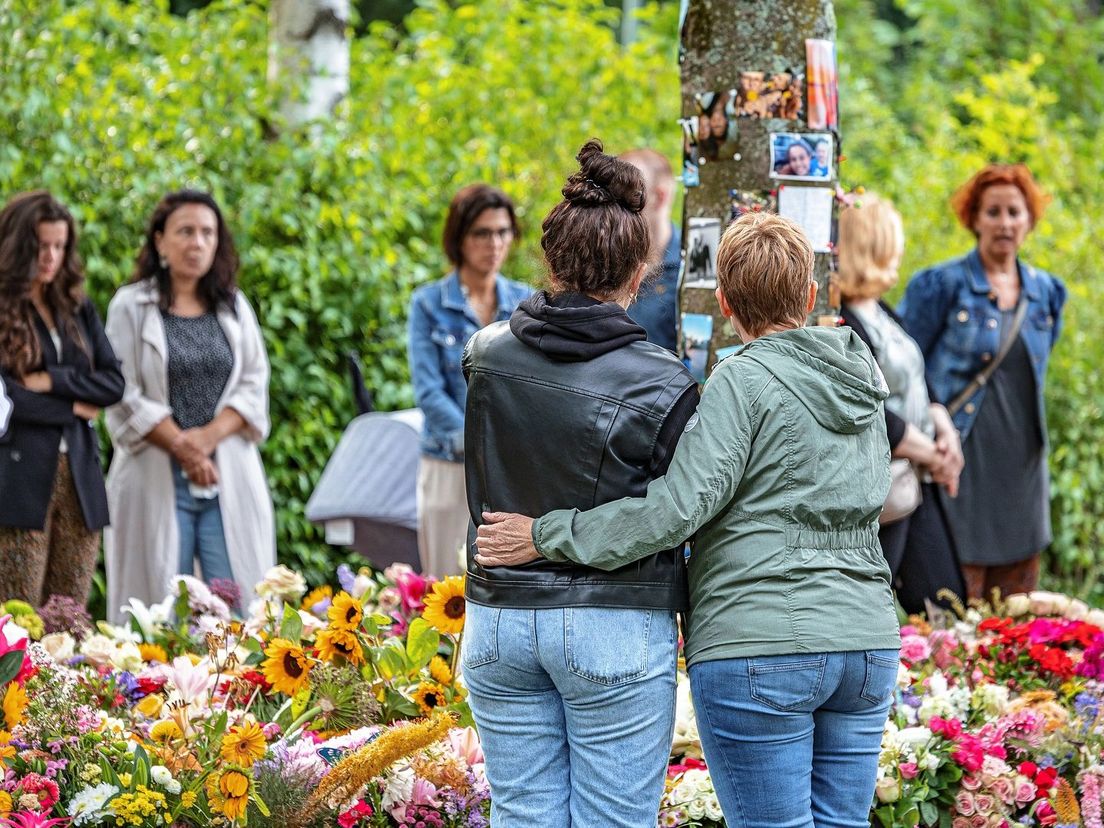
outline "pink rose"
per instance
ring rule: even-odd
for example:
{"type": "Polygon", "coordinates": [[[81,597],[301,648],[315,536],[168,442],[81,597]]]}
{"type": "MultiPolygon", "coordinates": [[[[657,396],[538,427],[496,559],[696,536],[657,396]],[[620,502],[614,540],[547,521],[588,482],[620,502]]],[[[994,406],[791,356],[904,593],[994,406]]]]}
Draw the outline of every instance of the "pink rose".
{"type": "Polygon", "coordinates": [[[989,788],[994,797],[1005,803],[1010,803],[1014,800],[1013,781],[1004,775],[995,779],[989,786],[989,788]]]}
{"type": "Polygon", "coordinates": [[[975,813],[974,795],[967,791],[962,791],[956,795],[954,803],[955,810],[960,816],[969,817],[975,813]]]}
{"type": "Polygon", "coordinates": [[[958,816],[953,819],[952,828],[971,828],[970,820],[965,817],[958,816]]]}
{"type": "Polygon", "coordinates": [[[1022,776],[1018,776],[1013,799],[1018,803],[1027,803],[1032,802],[1035,798],[1036,787],[1034,783],[1022,776]]]}
{"type": "Polygon", "coordinates": [[[972,828],[988,828],[989,820],[986,815],[976,814],[971,819],[971,824],[972,828]]]}
{"type": "Polygon", "coordinates": [[[974,801],[975,807],[978,814],[988,815],[994,810],[996,802],[993,796],[988,794],[976,794],[974,801]]]}
{"type": "Polygon", "coordinates": [[[916,777],[918,773],[918,767],[916,763],[909,762],[899,764],[899,770],[903,779],[912,779],[916,777]]]}
{"type": "Polygon", "coordinates": [[[926,638],[918,635],[910,635],[902,638],[902,643],[900,651],[900,655],[901,659],[910,663],[916,663],[925,660],[931,656],[931,648],[926,638]]]}
{"type": "Polygon", "coordinates": [[[981,786],[981,782],[977,778],[970,775],[965,775],[961,780],[960,784],[963,789],[969,791],[977,791],[981,786]]]}

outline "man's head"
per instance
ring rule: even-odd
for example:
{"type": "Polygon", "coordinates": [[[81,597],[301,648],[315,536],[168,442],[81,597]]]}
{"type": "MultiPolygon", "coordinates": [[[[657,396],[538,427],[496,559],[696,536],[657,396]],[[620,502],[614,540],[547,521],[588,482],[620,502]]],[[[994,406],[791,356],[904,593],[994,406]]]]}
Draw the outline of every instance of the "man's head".
{"type": "Polygon", "coordinates": [[[663,155],[651,149],[637,148],[622,153],[619,158],[632,164],[640,170],[644,177],[646,188],[646,203],[643,213],[648,223],[654,250],[652,252],[654,257],[661,257],[670,237],[670,213],[675,193],[675,180],[671,165],[663,155]]]}

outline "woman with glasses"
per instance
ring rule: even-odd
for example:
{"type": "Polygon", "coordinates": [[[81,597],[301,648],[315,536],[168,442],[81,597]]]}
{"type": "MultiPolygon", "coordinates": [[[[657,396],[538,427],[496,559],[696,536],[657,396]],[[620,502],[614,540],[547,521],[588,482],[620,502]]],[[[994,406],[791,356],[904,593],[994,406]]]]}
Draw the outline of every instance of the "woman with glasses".
{"type": "Polygon", "coordinates": [[[528,286],[506,279],[499,272],[518,230],[514,204],[506,194],[485,184],[474,184],[461,189],[451,202],[443,234],[443,248],[454,269],[441,279],[423,286],[413,293],[408,326],[408,352],[415,399],[425,418],[421,444],[422,455],[418,483],[419,551],[423,573],[441,578],[462,573],[461,548],[465,545],[469,518],[464,479],[464,412],[467,388],[461,369],[461,354],[472,334],[494,321],[507,320],[517,306],[531,292],[528,286]]]}

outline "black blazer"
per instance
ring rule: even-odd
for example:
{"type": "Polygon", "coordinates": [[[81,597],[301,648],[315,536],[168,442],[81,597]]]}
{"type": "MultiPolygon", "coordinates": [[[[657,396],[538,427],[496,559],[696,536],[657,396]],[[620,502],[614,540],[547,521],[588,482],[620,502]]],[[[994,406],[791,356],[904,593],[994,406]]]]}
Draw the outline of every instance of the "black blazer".
{"type": "Polygon", "coordinates": [[[13,407],[8,432],[0,438],[0,526],[43,530],[57,468],[61,436],[67,441],[69,461],[85,525],[91,530],[100,529],[109,523],[106,493],[99,451],[99,440],[94,424],[73,414],[73,402],[80,401],[102,408],[116,403],[123,397],[124,377],[93,304],[87,298],[77,311],[77,325],[92,359],[69,336],[63,325],[58,327],[63,350],[59,358],[45,323],[35,313],[35,323],[43,358],[35,369],[49,372],[53,387],[50,393],[35,393],[23,387],[6,370],[1,377],[13,407]]]}

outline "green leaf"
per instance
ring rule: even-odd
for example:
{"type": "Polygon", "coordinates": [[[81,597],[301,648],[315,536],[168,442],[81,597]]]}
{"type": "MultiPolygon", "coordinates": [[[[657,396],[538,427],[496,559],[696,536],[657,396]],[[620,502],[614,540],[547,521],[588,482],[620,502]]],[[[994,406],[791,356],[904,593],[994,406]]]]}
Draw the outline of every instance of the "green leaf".
{"type": "Polygon", "coordinates": [[[286,603],[285,602],[280,630],[280,637],[298,644],[301,640],[303,628],[302,620],[297,609],[286,603]]]}
{"type": "Polygon", "coordinates": [[[411,670],[418,670],[425,666],[437,652],[440,642],[440,635],[423,617],[417,617],[410,624],[407,636],[406,650],[411,670]]]}
{"type": "Polygon", "coordinates": [[[921,818],[924,824],[928,826],[934,826],[938,820],[938,810],[932,801],[919,801],[919,810],[921,818]]]}
{"type": "Polygon", "coordinates": [[[13,650],[0,657],[0,687],[4,687],[14,679],[19,673],[22,667],[25,655],[24,650],[13,650]]]}
{"type": "Polygon", "coordinates": [[[142,746],[138,745],[135,749],[133,756],[134,760],[134,769],[131,782],[130,790],[135,791],[140,786],[149,786],[150,778],[151,763],[148,755],[142,746]]]}

